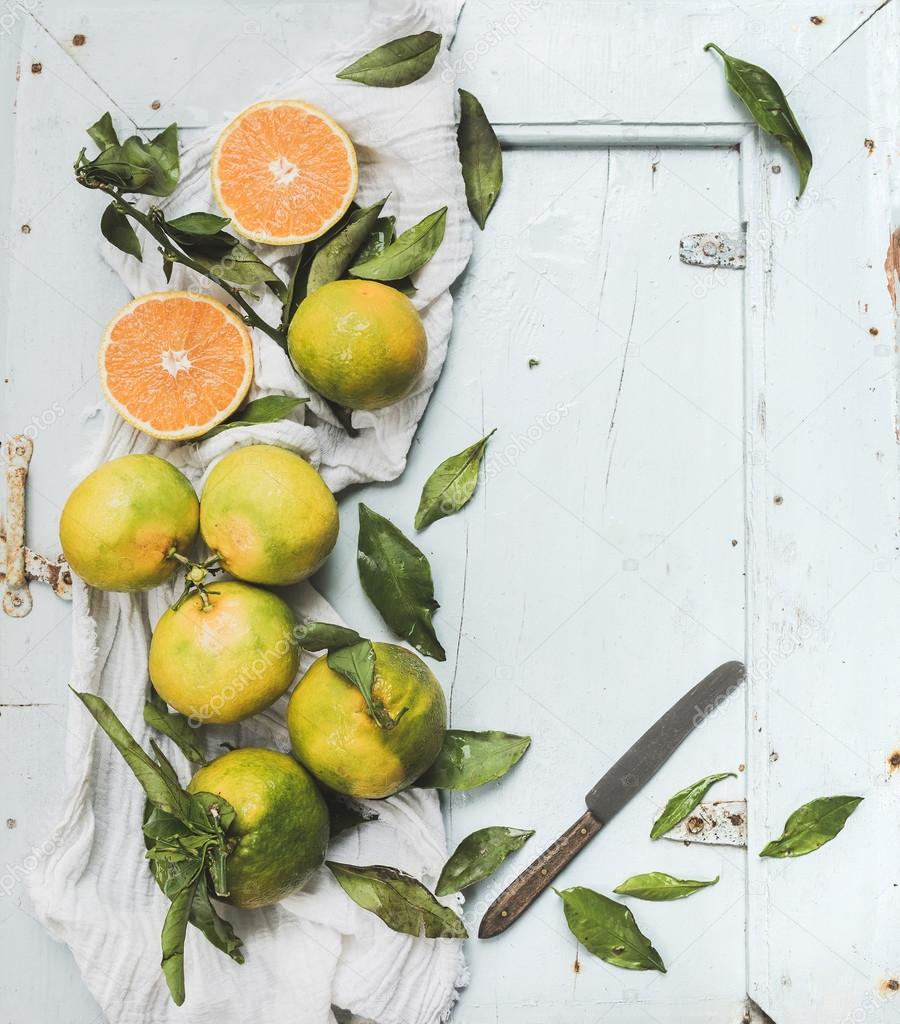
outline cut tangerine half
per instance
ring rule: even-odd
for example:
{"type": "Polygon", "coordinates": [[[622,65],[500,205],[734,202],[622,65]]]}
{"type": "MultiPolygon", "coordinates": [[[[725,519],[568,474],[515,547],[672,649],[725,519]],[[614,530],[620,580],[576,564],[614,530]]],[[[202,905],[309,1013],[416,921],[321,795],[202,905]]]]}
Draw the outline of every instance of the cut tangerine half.
{"type": "Polygon", "coordinates": [[[357,192],[358,170],[354,146],[345,131],[325,113],[300,100],[274,100],[254,104],[235,118],[221,133],[211,160],[212,189],[220,206],[240,234],[253,240],[274,245],[300,244],[321,236],[343,216],[357,192]]]}
{"type": "Polygon", "coordinates": [[[253,377],[253,352],[249,329],[235,313],[212,297],[179,291],[149,293],[138,297],[120,311],[106,329],[99,355],[101,384],[109,402],[126,421],[153,437],[169,440],[195,439],[224,420],[240,406],[248,391],[253,377]]]}

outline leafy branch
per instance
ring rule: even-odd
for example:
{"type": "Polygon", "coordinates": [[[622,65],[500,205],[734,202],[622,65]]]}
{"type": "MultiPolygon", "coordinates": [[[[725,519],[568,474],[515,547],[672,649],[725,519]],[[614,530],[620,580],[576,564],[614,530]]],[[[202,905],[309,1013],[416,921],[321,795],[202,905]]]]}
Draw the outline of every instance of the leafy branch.
{"type": "Polygon", "coordinates": [[[182,787],[173,767],[154,740],[150,741],[153,757],[144,751],[102,698],[94,694],[73,691],[113,742],[144,790],[146,801],[142,828],[151,870],[159,886],[171,902],[162,930],[162,968],[173,1000],[180,1006],[185,999],[184,960],[185,938],[189,922],[198,928],[212,944],[239,963],[243,963],[242,944],[227,921],[217,914],[211,899],[228,895],[226,862],[236,843],[229,830],[235,819],[234,809],[221,797],[207,793],[190,793],[182,787]]]}
{"type": "Polygon", "coordinates": [[[130,221],[140,225],[158,244],[168,281],[173,264],[180,264],[222,288],[240,308],[238,312],[249,326],[258,328],[282,346],[286,347],[286,332],[282,326],[272,326],[257,314],[244,294],[263,283],[284,303],[288,290],[274,272],[235,237],[223,230],[230,220],[207,213],[192,213],[168,222],[160,207],[152,206],[145,212],[128,199],[126,195],[170,196],[181,180],[176,127],[174,123],[147,143],[135,135],[120,142],[108,112],[86,131],[101,151],[90,160],[83,148],[74,165],[76,181],[84,187],[104,192],[112,199],[101,220],[101,229],[107,240],[128,255],[142,260],[141,244],[130,221]]]}

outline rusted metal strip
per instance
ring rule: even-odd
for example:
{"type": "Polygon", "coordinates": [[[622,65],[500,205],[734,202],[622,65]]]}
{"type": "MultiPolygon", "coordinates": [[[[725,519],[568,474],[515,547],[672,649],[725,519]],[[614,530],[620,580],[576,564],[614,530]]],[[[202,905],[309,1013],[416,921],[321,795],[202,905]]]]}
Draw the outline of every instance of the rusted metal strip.
{"type": "Polygon", "coordinates": [[[682,262],[691,265],[707,267],[718,267],[730,269],[743,269],[746,265],[746,239],[745,232],[733,232],[703,233],[686,235],[679,242],[679,255],[682,262]]]}
{"type": "Polygon", "coordinates": [[[5,446],[6,465],[7,514],[6,521],[0,516],[0,577],[6,584],[2,607],[7,615],[18,618],[28,615],[32,608],[32,598],[28,582],[35,581],[47,583],[61,599],[71,599],[71,575],[68,565],[61,556],[55,561],[51,561],[27,548],[24,543],[25,535],[25,491],[29,464],[33,453],[33,442],[22,434],[8,440],[5,446]]]}
{"type": "Polygon", "coordinates": [[[747,807],[745,799],[736,801],[718,801],[699,804],[690,815],[662,837],[682,842],[696,842],[714,845],[725,845],[747,847],[747,807]]]}
{"type": "Polygon", "coordinates": [[[6,446],[7,531],[6,536],[6,589],[3,600],[4,611],[12,617],[23,617],[31,611],[32,601],[27,581],[25,565],[25,486],[29,465],[33,452],[33,442],[22,434],[7,441],[6,446]]]}

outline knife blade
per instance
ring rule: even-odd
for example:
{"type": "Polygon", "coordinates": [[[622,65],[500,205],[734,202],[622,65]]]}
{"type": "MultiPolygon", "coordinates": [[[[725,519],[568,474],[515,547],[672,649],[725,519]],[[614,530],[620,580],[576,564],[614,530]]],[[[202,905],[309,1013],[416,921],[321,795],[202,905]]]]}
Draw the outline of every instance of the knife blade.
{"type": "Polygon", "coordinates": [[[479,938],[490,938],[506,930],[577,854],[652,777],[692,731],[715,710],[744,681],[745,671],[742,663],[733,660],[718,667],[690,690],[643,734],[586,795],[587,811],[554,843],[519,875],[488,908],[480,924],[479,938]]]}

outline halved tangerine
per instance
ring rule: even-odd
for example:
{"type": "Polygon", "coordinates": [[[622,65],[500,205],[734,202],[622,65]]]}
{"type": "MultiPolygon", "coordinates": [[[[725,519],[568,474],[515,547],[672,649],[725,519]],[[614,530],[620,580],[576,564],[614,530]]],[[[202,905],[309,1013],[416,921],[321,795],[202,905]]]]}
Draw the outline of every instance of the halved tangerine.
{"type": "Polygon", "coordinates": [[[253,378],[253,352],[249,330],[240,318],[213,297],[181,291],[147,293],[133,300],[117,314],[106,329],[99,355],[101,385],[110,403],[123,418],[147,434],[160,439],[183,440],[198,437],[233,414],[245,398],[253,378]]]}
{"type": "Polygon", "coordinates": [[[212,188],[218,203],[237,231],[248,238],[273,245],[299,244],[315,239],[332,227],[347,210],[357,191],[358,171],[354,146],[345,131],[325,113],[300,100],[275,100],[258,103],[243,111],[222,131],[211,159],[212,188]]]}

